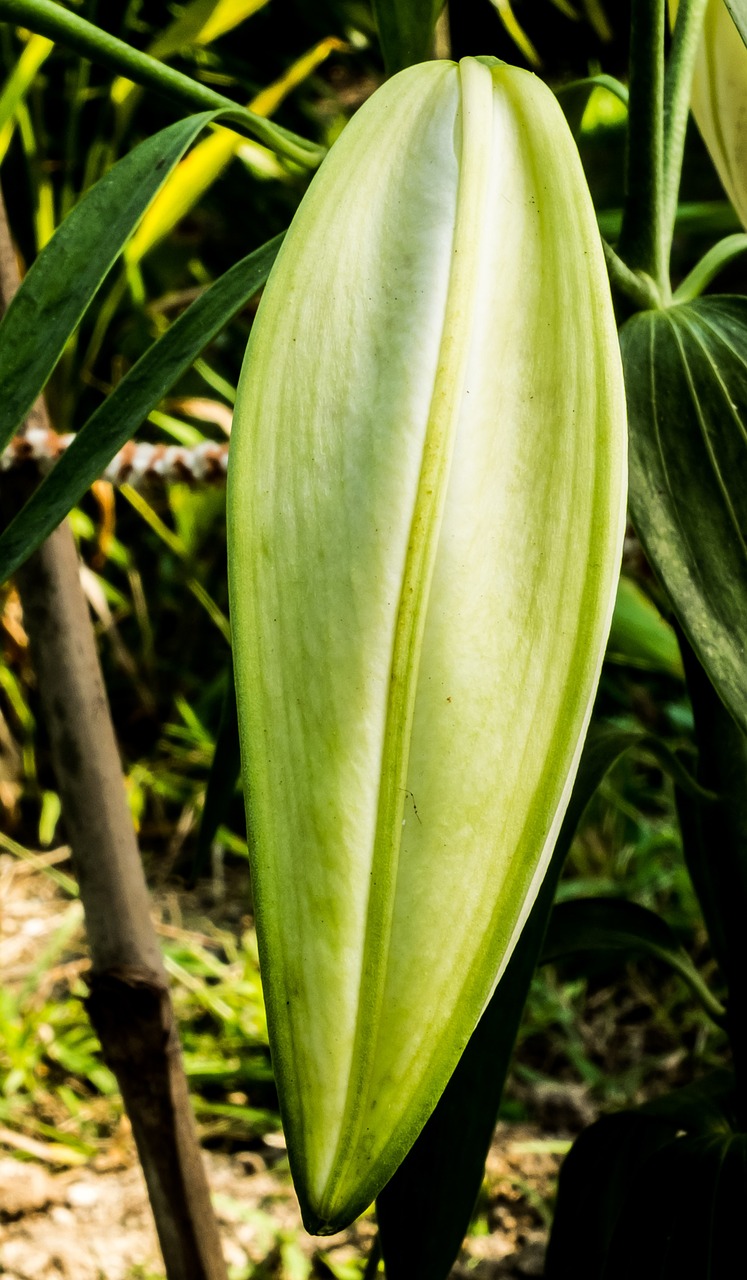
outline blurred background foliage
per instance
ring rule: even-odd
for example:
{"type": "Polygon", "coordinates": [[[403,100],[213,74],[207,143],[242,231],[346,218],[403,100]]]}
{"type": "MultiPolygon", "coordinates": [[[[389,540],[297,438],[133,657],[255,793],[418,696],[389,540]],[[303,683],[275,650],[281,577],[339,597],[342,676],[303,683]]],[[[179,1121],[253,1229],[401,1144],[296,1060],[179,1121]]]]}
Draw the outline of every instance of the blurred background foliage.
{"type": "MultiPolygon", "coordinates": [[[[198,1117],[207,1141],[246,1148],[278,1128],[251,917],[243,804],[230,770],[209,863],[191,888],[198,825],[231,672],[228,634],[223,491],[186,485],[117,491],[101,480],[72,516],[127,776],[129,799],[154,893],[198,1117]]],[[[66,1151],[61,1161],[85,1160],[116,1134],[121,1110],[83,1011],[85,953],[75,887],[66,867],[65,841],[17,596],[8,586],[0,598],[0,845],[4,880],[47,886],[33,910],[12,915],[7,987],[0,999],[0,1126],[66,1151]],[[36,917],[44,921],[42,946],[23,949],[36,917]]],[[[48,389],[51,418],[58,432],[75,431],[159,333],[223,270],[289,224],[309,177],[258,145],[217,129],[199,142],[164,189],[67,350],[48,389]]],[[[589,956],[540,971],[524,1019],[504,1113],[573,1129],[598,1110],[637,1102],[724,1060],[724,1039],[680,981],[654,962],[589,956]]],[[[384,76],[370,6],[363,0],[71,0],[68,6],[116,35],[327,146],[384,76]]],[[[0,26],[0,177],[20,255],[27,266],[80,195],[123,153],[174,118],[170,106],[29,33],[0,26]]],[[[681,852],[672,786],[653,756],[639,748],[617,764],[591,805],[572,850],[560,896],[626,896],[665,915],[709,982],[714,969],[681,852]]],[[[557,88],[600,70],[625,79],[628,0],[568,4],[561,0],[457,0],[438,38],[458,56],[478,52],[532,65],[557,88]]],[[[654,733],[687,753],[692,729],[674,634],[656,609],[662,599],[633,538],[597,706],[597,719],[654,733]]],[[[138,439],[188,444],[225,440],[252,312],[251,306],[219,337],[143,427],[138,439]]],[[[597,88],[576,120],[579,144],[605,235],[615,238],[622,193],[624,107],[608,90],[597,88]]],[[[675,251],[675,275],[683,275],[716,234],[738,229],[698,137],[691,130],[675,251]]],[[[720,288],[744,291],[743,266],[735,265],[720,288]]]]}

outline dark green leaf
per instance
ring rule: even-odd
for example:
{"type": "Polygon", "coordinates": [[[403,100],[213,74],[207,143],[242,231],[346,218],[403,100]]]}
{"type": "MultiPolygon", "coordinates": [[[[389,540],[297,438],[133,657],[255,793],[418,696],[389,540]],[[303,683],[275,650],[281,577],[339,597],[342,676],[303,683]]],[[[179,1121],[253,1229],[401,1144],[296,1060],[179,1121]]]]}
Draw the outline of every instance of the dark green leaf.
{"type": "Polygon", "coordinates": [[[721,1023],[726,1012],[705,985],[700,975],[667,923],[652,911],[638,904],[621,899],[599,898],[584,898],[567,901],[553,908],[542,952],[542,963],[553,962],[578,953],[590,951],[621,951],[627,954],[644,953],[663,961],[685,980],[712,1017],[721,1023]]]}
{"type": "Polygon", "coordinates": [[[150,347],[86,423],[58,463],[0,537],[0,581],[8,577],[67,514],[155,406],[223,326],[265,282],[283,239],[280,235],[233,266],[188,308],[162,337],[150,347]]]}
{"type": "Polygon", "coordinates": [[[542,963],[553,962],[582,951],[607,950],[640,951],[661,955],[668,952],[679,955],[685,954],[672,931],[663,919],[647,908],[623,899],[597,898],[578,898],[554,906],[542,951],[542,963]]]}
{"type": "Polygon", "coordinates": [[[669,951],[680,953],[681,949],[673,933],[664,920],[646,908],[623,899],[597,898],[581,898],[570,900],[555,906],[550,919],[542,954],[542,963],[553,962],[579,952],[601,950],[646,951],[653,954],[669,951]]]}
{"type": "Polygon", "coordinates": [[[209,865],[210,851],[219,826],[224,821],[230,804],[235,793],[240,774],[240,748],[236,699],[232,664],[228,673],[219,727],[212,760],[191,874],[191,884],[195,883],[209,865]]]}
{"type": "Polygon", "coordinates": [[[536,964],[539,958],[559,876],[576,827],[588,803],[607,772],[625,751],[641,742],[641,735],[606,729],[588,735],[576,781],[550,867],[529,918],[504,975],[433,1114],[408,1155],[376,1202],[388,1280],[445,1280],[467,1230],[480,1185],[513,1046],[536,964]]]}
{"type": "Polygon", "coordinates": [[[736,1062],[747,1064],[747,968],[745,964],[745,932],[744,905],[747,900],[747,810],[745,784],[747,776],[747,738],[727,710],[689,645],[683,642],[683,655],[698,747],[698,782],[718,794],[718,799],[705,805],[678,792],[677,798],[686,863],[703,912],[711,944],[729,992],[731,1046],[736,1062]]]}
{"type": "Polygon", "coordinates": [[[728,1204],[738,1188],[744,1196],[743,1139],[733,1136],[733,1079],[728,1072],[718,1072],[709,1078],[635,1110],[603,1118],[580,1135],[562,1166],[554,1221],[546,1263],[545,1280],[627,1280],[632,1274],[639,1280],[667,1280],[688,1276],[716,1280],[731,1273],[713,1269],[712,1230],[720,1204],[728,1204]],[[728,1159],[728,1177],[722,1180],[728,1159]]]}
{"type": "Polygon", "coordinates": [[[138,222],[188,146],[208,123],[227,111],[214,111],[199,114],[168,126],[117,162],[80,200],[36,259],[0,323],[0,385],[4,389],[0,405],[0,451],[18,430],[54,368],[66,344],[138,222]]]}
{"type": "Polygon", "coordinates": [[[747,404],[747,299],[707,297],[657,312],[640,313],[624,325],[621,334],[630,420],[630,498],[632,515],[647,554],[667,590],[683,628],[726,706],[743,729],[747,729],[747,404]]]}
{"type": "Polygon", "coordinates": [[[545,1265],[545,1280],[600,1280],[611,1240],[624,1199],[631,1183],[637,1181],[647,1158],[674,1139],[677,1131],[676,1124],[662,1119],[652,1119],[633,1112],[624,1112],[603,1118],[582,1132],[563,1163],[560,1175],[554,1220],[545,1265]]]}
{"type": "Polygon", "coordinates": [[[628,1280],[632,1274],[639,1280],[680,1280],[687,1275],[703,1280],[733,1280],[735,1258],[741,1256],[743,1235],[744,1189],[741,1160],[745,1139],[737,1135],[718,1134],[710,1136],[678,1136],[647,1159],[634,1185],[629,1185],[611,1240],[601,1280],[628,1280]],[[742,1198],[742,1212],[739,1218],[730,1220],[718,1209],[725,1196],[727,1201],[742,1198]]]}
{"type": "Polygon", "coordinates": [[[380,41],[388,74],[392,75],[403,68],[431,57],[435,24],[440,10],[443,6],[443,0],[373,0],[380,41]]]}

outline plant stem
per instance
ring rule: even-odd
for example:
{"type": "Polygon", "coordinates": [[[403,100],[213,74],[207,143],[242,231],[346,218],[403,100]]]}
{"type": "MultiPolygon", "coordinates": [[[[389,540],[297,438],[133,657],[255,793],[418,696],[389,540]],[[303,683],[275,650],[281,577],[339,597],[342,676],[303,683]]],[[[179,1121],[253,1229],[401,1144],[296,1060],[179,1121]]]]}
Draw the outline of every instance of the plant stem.
{"type": "Polygon", "coordinates": [[[680,641],[694,717],[699,756],[698,781],[719,796],[715,801],[680,801],[684,847],[693,883],[700,900],[712,943],[728,985],[726,1024],[733,1051],[740,1128],[747,1129],[747,966],[745,962],[745,912],[747,908],[747,740],[725,708],[688,643],[681,636],[680,641]]]}
{"type": "Polygon", "coordinates": [[[272,149],[308,169],[317,167],[324,155],[324,149],[240,106],[230,99],[134,48],[50,0],[0,0],[0,19],[20,25],[59,43],[139,84],[153,89],[192,111],[230,107],[235,116],[232,126],[241,134],[258,139],[272,149]]]}
{"type": "Polygon", "coordinates": [[[610,282],[614,289],[631,302],[639,310],[657,309],[663,306],[661,297],[653,280],[643,272],[631,270],[608,243],[604,239],[602,243],[610,282]]]}
{"type": "MultiPolygon", "coordinates": [[[[117,1077],[142,1163],[169,1280],[226,1280],[226,1270],[191,1111],[177,1031],[132,820],[87,604],[81,587],[79,559],[67,520],[25,564],[16,577],[38,688],[85,917],[92,962],[88,1011],[106,1060],[117,1077]]],[[[20,283],[3,202],[0,195],[0,315],[20,283]]],[[[26,422],[50,430],[45,403],[40,398],[26,422]]],[[[18,504],[18,481],[15,476],[2,495],[6,508],[18,504]]]]}
{"type": "Polygon", "coordinates": [[[664,127],[663,221],[662,231],[667,261],[670,255],[674,231],[694,70],[706,7],[709,0],[679,0],[671,50],[665,78],[664,127]]]}
{"type": "Polygon", "coordinates": [[[738,256],[747,251],[747,234],[737,233],[721,240],[706,253],[682,282],[674,293],[673,301],[677,303],[691,301],[698,297],[719,272],[727,266],[738,256]]]}
{"type": "Polygon", "coordinates": [[[668,255],[663,226],[664,98],[665,0],[633,0],[631,31],[630,87],[626,168],[626,194],[622,229],[617,251],[631,269],[645,272],[653,280],[664,302],[669,302],[668,255]]]}

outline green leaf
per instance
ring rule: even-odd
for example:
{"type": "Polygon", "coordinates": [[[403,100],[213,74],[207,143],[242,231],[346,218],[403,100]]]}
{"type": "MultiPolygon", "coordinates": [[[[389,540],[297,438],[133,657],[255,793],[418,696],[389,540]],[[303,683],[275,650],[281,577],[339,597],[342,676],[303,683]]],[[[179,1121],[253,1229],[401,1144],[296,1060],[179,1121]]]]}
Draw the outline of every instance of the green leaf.
{"type": "Polygon", "coordinates": [[[625,953],[643,953],[661,960],[681,976],[712,1017],[719,1023],[725,1018],[725,1009],[712,994],[667,923],[651,910],[630,901],[605,898],[585,898],[567,901],[553,908],[542,952],[542,963],[553,962],[581,952],[592,951],[621,951],[625,953]]]}
{"type": "Polygon", "coordinates": [[[747,728],[747,364],[747,299],[707,297],[661,311],[638,314],[623,326],[621,337],[628,400],[630,435],[630,511],[646,553],[668,592],[679,621],[724,703],[742,728],[747,728]]]}
{"type": "Polygon", "coordinates": [[[283,238],[282,234],[247,256],[223,275],[190,306],[161,338],[151,346],[83,426],[66,452],[0,537],[0,580],[5,580],[50,533],[101,474],[117,452],[221,328],[239,311],[266,280],[283,238]]]}
{"type": "Polygon", "coordinates": [[[734,1246],[741,1228],[745,1191],[744,1159],[746,1138],[733,1134],[733,1080],[729,1072],[720,1073],[638,1109],[603,1118],[580,1135],[561,1169],[555,1218],[546,1261],[545,1280],[628,1280],[633,1274],[640,1280],[679,1280],[688,1275],[703,1280],[724,1280],[733,1275],[734,1246]],[[742,1208],[730,1224],[726,1216],[736,1201],[742,1208]],[[730,1254],[724,1250],[724,1231],[728,1239],[730,1254]],[[730,1269],[723,1267],[730,1256],[730,1269]]]}
{"type": "Polygon", "coordinates": [[[443,5],[443,0],[372,0],[387,72],[390,76],[408,66],[432,57],[433,38],[436,20],[443,5]]]}
{"type": "Polygon", "coordinates": [[[683,951],[671,929],[663,919],[647,908],[623,899],[597,898],[581,898],[569,900],[554,907],[549,923],[542,954],[542,963],[554,962],[579,952],[599,950],[643,951],[660,956],[670,953],[679,956],[683,951]]]}
{"type": "Polygon", "coordinates": [[[478,1194],[510,1059],[534,971],[538,963],[560,873],[576,829],[586,807],[607,772],[626,751],[640,743],[641,735],[610,729],[596,729],[587,738],[572,796],[548,871],[528,921],[504,975],[473,1034],[441,1098],[421,1134],[377,1200],[377,1211],[388,1280],[445,1280],[461,1247],[478,1194]]]}
{"type": "Polygon", "coordinates": [[[172,124],[122,158],[77,204],[32,265],[0,323],[0,385],[4,390],[0,406],[0,451],[19,428],[58,361],[67,342],[140,219],[186,149],[206,125],[224,112],[206,112],[172,124]]]}

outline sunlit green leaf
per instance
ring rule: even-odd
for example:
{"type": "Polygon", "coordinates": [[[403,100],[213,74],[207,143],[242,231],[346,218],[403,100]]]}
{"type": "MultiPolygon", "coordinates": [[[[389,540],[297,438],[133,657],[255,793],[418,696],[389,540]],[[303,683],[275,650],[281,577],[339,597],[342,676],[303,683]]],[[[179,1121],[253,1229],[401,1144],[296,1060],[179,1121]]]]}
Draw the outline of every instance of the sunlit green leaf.
{"type": "MultiPolygon", "coordinates": [[[[747,171],[745,167],[744,124],[747,107],[747,49],[744,42],[747,35],[747,0],[707,0],[702,32],[694,73],[691,97],[692,111],[725,190],[741,219],[743,226],[747,227],[747,171]]],[[[676,16],[680,0],[669,0],[670,16],[676,16]]]]}

